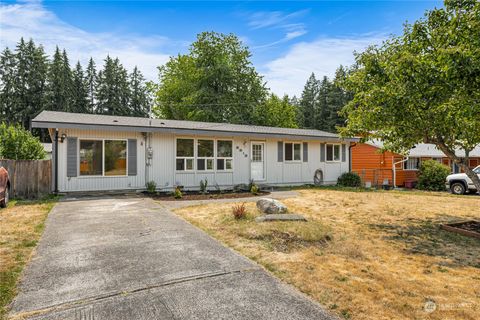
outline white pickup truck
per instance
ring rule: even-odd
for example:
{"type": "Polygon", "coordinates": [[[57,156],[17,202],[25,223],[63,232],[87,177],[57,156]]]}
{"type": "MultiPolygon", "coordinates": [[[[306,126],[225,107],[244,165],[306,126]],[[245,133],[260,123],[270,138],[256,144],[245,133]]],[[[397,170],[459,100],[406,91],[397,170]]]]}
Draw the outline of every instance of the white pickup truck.
{"type": "MultiPolygon", "coordinates": [[[[467,191],[472,192],[477,192],[476,188],[474,185],[472,180],[464,173],[460,173],[456,174],[452,174],[446,177],[446,187],[454,194],[462,195],[466,193],[467,191]]],[[[480,177],[480,166],[477,166],[473,171],[480,177]]]]}

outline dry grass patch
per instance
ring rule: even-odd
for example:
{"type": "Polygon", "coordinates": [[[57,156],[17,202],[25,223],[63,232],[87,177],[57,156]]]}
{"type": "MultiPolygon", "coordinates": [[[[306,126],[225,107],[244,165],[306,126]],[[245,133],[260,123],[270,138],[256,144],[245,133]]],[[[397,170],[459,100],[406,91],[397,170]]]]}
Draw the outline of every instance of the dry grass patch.
{"type": "Polygon", "coordinates": [[[0,209],[0,311],[0,320],[6,316],[6,308],[16,294],[16,284],[19,276],[24,266],[28,261],[43,231],[45,220],[49,212],[55,203],[54,198],[49,200],[33,202],[21,201],[23,202],[12,201],[6,209],[0,209]]]}
{"type": "Polygon", "coordinates": [[[357,319],[477,319],[480,312],[480,241],[439,229],[440,223],[478,219],[480,198],[476,196],[456,197],[441,193],[377,192],[351,192],[328,190],[300,190],[300,196],[283,201],[291,211],[306,216],[309,222],[278,222],[257,224],[253,218],[259,214],[254,203],[247,203],[248,217],[242,220],[235,220],[231,212],[232,204],[214,204],[178,209],[176,213],[238,251],[261,264],[283,280],[297,287],[342,317],[357,319]],[[423,309],[427,301],[434,301],[437,310],[429,313],[423,309]]]}

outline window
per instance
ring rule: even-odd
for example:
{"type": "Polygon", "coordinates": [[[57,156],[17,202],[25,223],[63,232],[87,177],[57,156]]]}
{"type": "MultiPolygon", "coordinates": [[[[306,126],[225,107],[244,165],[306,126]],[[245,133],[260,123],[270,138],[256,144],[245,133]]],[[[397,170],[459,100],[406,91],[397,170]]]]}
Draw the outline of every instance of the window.
{"type": "Polygon", "coordinates": [[[197,142],[197,170],[201,171],[210,170],[214,170],[214,140],[205,140],[199,139],[197,142]]]}
{"type": "Polygon", "coordinates": [[[176,170],[181,171],[193,171],[194,155],[194,139],[177,139],[176,144],[176,170]]]}
{"type": "Polygon", "coordinates": [[[105,167],[104,176],[119,176],[127,174],[127,146],[126,141],[122,140],[105,140],[104,144],[105,157],[104,162],[105,167]]]}
{"type": "Polygon", "coordinates": [[[301,143],[285,143],[285,161],[301,161],[301,143]]]}
{"type": "Polygon", "coordinates": [[[221,171],[226,170],[232,170],[233,168],[233,150],[232,141],[224,140],[218,140],[217,143],[217,170],[221,171]]]}
{"type": "Polygon", "coordinates": [[[338,144],[327,144],[326,147],[326,161],[331,162],[336,162],[340,161],[340,145],[338,144]]]}
{"type": "Polygon", "coordinates": [[[100,140],[80,140],[80,176],[88,176],[103,175],[103,150],[102,146],[103,142],[100,140]]]}
{"type": "Polygon", "coordinates": [[[416,158],[412,157],[414,158],[409,158],[408,160],[404,162],[404,169],[407,170],[418,170],[420,166],[420,158],[416,158]]]}

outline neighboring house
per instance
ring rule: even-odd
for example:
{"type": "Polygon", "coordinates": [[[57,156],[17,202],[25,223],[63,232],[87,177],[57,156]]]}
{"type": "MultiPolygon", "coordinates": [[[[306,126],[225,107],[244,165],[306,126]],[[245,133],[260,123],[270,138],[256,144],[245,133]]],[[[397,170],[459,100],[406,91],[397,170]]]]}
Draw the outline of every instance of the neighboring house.
{"type": "Polygon", "coordinates": [[[42,145],[46,154],[45,159],[47,160],[52,159],[52,143],[42,143],[42,145]]]}
{"type": "Polygon", "coordinates": [[[176,186],[182,186],[188,189],[198,188],[200,181],[206,179],[210,187],[230,188],[235,185],[249,183],[252,178],[257,184],[277,185],[314,184],[314,175],[323,184],[334,184],[342,173],[349,171],[349,144],[359,140],[354,138],[342,140],[336,134],[315,130],[295,129],[215,123],[98,115],[44,111],[31,121],[34,127],[48,128],[53,141],[58,137],[53,148],[53,181],[57,181],[57,188],[60,192],[106,190],[144,189],[146,182],[155,181],[159,189],[170,190],[176,186]]]}
{"type": "MultiPolygon", "coordinates": [[[[458,166],[454,164],[434,144],[418,144],[409,151],[408,157],[398,154],[386,151],[380,151],[383,147],[382,141],[377,140],[373,140],[365,143],[359,143],[351,148],[352,164],[352,171],[357,173],[361,176],[363,181],[378,186],[386,184],[392,186],[395,174],[395,182],[396,186],[402,186],[411,187],[417,182],[417,173],[422,161],[433,159],[450,167],[453,173],[460,172],[458,166]]],[[[469,167],[474,168],[480,164],[480,144],[470,154],[469,167]]],[[[464,152],[459,150],[456,155],[464,158],[464,152]]]]}

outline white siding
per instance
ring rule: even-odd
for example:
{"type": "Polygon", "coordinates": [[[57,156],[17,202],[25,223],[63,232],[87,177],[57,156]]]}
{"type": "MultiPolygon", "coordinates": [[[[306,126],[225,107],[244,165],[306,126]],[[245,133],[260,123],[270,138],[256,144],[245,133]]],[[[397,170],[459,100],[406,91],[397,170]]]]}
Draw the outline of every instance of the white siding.
{"type": "MultiPolygon", "coordinates": [[[[278,162],[278,139],[250,139],[246,137],[232,137],[233,143],[233,171],[229,172],[216,171],[212,172],[176,172],[175,165],[176,137],[186,137],[172,134],[152,133],[146,144],[142,133],[126,132],[75,130],[61,130],[59,134],[66,133],[69,137],[101,139],[137,139],[137,175],[124,177],[66,177],[66,143],[59,143],[59,191],[77,191],[113,190],[132,189],[144,189],[146,181],[155,181],[159,190],[170,190],[178,184],[190,189],[198,188],[201,180],[207,179],[210,188],[214,188],[217,183],[222,189],[241,183],[248,184],[251,176],[250,167],[251,143],[255,141],[265,142],[265,180],[257,183],[262,184],[292,185],[297,184],[312,184],[315,171],[319,169],[323,170],[325,183],[334,184],[340,174],[349,170],[349,153],[347,144],[346,161],[332,163],[320,162],[320,141],[308,141],[308,162],[303,162],[303,151],[301,162],[278,162]],[[146,166],[146,151],[149,145],[153,151],[153,157],[146,166]]],[[[204,136],[188,136],[192,138],[207,138],[204,136]]],[[[217,139],[229,139],[224,136],[217,139]]],[[[286,139],[283,142],[296,140],[286,139]]]]}
{"type": "Polygon", "coordinates": [[[127,189],[142,189],[145,185],[145,172],[144,174],[145,153],[143,137],[140,133],[128,132],[119,132],[90,130],[63,129],[59,131],[59,136],[65,133],[69,137],[75,137],[79,139],[137,139],[137,176],[107,177],[88,177],[84,176],[70,177],[66,177],[66,161],[67,155],[66,140],[62,143],[59,142],[59,158],[58,169],[59,173],[58,177],[59,191],[65,192],[76,191],[118,190],[127,189]]]}

